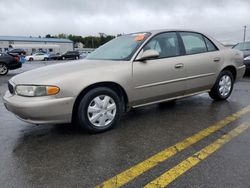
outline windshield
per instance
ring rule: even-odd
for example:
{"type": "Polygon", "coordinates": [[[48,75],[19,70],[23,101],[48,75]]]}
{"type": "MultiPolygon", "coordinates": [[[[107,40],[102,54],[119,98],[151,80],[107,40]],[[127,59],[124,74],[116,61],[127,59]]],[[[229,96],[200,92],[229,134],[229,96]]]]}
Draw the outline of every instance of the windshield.
{"type": "Polygon", "coordinates": [[[250,42],[246,42],[244,43],[240,43],[234,46],[233,49],[241,50],[242,51],[246,50],[250,50],[250,42]]]}
{"type": "Polygon", "coordinates": [[[88,55],[86,59],[93,60],[130,60],[133,55],[138,48],[146,39],[151,34],[147,33],[137,33],[135,34],[130,34],[118,37],[105,44],[94,51],[90,54],[88,55]]]}

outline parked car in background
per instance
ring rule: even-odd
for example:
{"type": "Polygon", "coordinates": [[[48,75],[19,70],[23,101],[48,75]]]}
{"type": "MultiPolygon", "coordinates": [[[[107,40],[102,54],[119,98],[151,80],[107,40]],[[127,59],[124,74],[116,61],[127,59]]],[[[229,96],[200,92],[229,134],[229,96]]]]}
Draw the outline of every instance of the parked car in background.
{"type": "Polygon", "coordinates": [[[235,49],[242,51],[244,55],[244,63],[246,66],[246,71],[250,72],[250,40],[249,42],[245,42],[239,43],[232,48],[235,49]]]}
{"type": "Polygon", "coordinates": [[[10,54],[26,55],[26,51],[23,49],[13,49],[8,52],[10,54]]]}
{"type": "Polygon", "coordinates": [[[49,54],[49,60],[58,60],[60,56],[60,54],[49,54]]]}
{"type": "Polygon", "coordinates": [[[69,51],[63,54],[58,57],[59,60],[72,59],[80,59],[80,53],[77,51],[69,51]]]}
{"type": "Polygon", "coordinates": [[[43,60],[44,61],[49,60],[49,54],[45,53],[38,52],[32,55],[28,56],[27,57],[26,55],[25,60],[30,61],[38,60],[42,61],[43,60]]]}
{"type": "Polygon", "coordinates": [[[119,120],[122,114],[129,109],[147,105],[185,97],[205,92],[208,92],[211,98],[215,100],[226,100],[231,94],[235,82],[242,78],[245,71],[245,66],[243,63],[243,52],[236,50],[228,49],[212,38],[199,32],[178,30],[160,30],[146,32],[129,34],[118,37],[112,40],[100,47],[90,54],[85,59],[72,64],[68,63],[57,64],[52,66],[48,66],[23,73],[11,78],[9,82],[9,88],[4,97],[4,103],[7,109],[15,114],[25,121],[36,124],[57,123],[68,123],[72,121],[78,122],[81,127],[87,131],[95,133],[105,131],[113,127],[119,120]]]}
{"type": "Polygon", "coordinates": [[[10,69],[11,70],[17,69],[22,67],[22,63],[19,61],[19,57],[16,55],[9,54],[7,53],[0,53],[0,75],[6,75],[10,69]]]}
{"type": "Polygon", "coordinates": [[[87,55],[91,53],[92,52],[79,52],[80,54],[80,59],[84,59],[88,56],[87,55]]]}

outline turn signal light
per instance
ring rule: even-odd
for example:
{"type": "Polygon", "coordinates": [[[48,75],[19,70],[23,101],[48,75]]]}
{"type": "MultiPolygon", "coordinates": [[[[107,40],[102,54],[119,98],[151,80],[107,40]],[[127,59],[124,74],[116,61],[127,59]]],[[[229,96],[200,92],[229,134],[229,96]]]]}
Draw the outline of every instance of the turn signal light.
{"type": "Polygon", "coordinates": [[[50,95],[54,95],[58,93],[60,89],[58,87],[52,86],[47,86],[46,90],[47,88],[47,94],[50,95]]]}

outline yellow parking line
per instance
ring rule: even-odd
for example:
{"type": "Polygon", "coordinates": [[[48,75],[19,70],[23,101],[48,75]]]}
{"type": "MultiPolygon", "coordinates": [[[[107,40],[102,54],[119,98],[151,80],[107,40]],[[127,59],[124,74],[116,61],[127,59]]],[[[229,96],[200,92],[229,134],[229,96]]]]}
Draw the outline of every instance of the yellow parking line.
{"type": "Polygon", "coordinates": [[[224,135],[211,144],[186,159],[157,178],[145,186],[144,188],[158,188],[165,187],[177,178],[183,174],[191,168],[209,156],[220,148],[225,144],[235,137],[237,136],[250,127],[250,124],[245,123],[239,126],[231,131],[227,134],[224,135]]]}
{"type": "Polygon", "coordinates": [[[176,153],[181,151],[211,134],[218,130],[247,113],[250,112],[250,105],[229,116],[224,119],[205,129],[200,131],[192,136],[187,138],[180,142],[156,154],[145,160],[126,170],[108,180],[97,186],[95,187],[98,188],[113,188],[122,186],[127,183],[129,182],[138,176],[154,167],[159,163],[164,161],[176,154],[176,153]]]}

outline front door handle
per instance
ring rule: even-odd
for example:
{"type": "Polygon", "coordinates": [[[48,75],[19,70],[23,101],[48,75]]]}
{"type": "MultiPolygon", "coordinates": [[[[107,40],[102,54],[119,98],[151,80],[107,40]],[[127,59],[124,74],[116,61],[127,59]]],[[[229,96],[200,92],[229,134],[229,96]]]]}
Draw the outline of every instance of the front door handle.
{"type": "Polygon", "coordinates": [[[178,64],[176,64],[175,67],[177,69],[183,68],[184,66],[184,64],[180,63],[178,64]]]}

